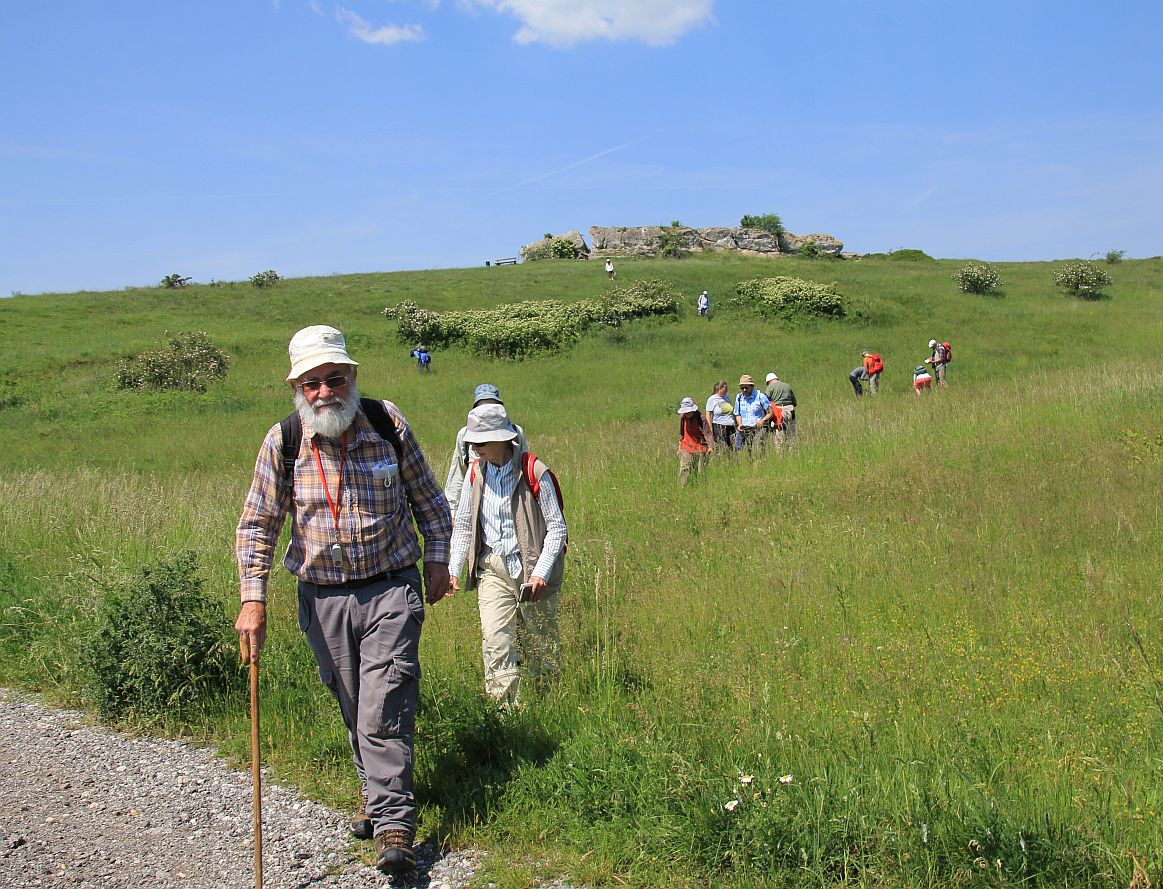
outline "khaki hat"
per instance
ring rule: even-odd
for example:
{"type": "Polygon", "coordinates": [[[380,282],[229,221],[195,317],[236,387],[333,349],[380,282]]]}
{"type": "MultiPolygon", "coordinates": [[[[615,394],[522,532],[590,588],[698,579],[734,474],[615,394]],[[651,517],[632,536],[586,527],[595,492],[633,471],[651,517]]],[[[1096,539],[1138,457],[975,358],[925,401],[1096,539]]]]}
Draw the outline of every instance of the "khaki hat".
{"type": "Polygon", "coordinates": [[[754,386],[753,380],[751,376],[747,374],[742,374],[739,380],[739,386],[754,386]]]}
{"type": "Polygon", "coordinates": [[[337,329],[324,325],[315,325],[300,330],[291,339],[288,349],[291,367],[287,380],[294,381],[309,371],[322,365],[330,363],[359,366],[347,353],[344,335],[337,329]]]}
{"type": "Polygon", "coordinates": [[[503,404],[486,403],[475,407],[468,413],[464,442],[471,444],[479,444],[496,441],[514,441],[518,436],[518,432],[513,428],[503,404]]]}

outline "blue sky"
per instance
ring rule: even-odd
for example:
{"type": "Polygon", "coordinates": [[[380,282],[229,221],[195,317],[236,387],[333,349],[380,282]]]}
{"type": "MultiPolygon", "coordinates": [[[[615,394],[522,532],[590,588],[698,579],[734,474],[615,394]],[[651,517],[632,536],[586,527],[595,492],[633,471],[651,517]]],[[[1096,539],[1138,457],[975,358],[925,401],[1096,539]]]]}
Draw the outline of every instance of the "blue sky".
{"type": "Polygon", "coordinates": [[[149,284],[172,272],[202,281],[242,279],[270,267],[287,276],[480,265],[544,234],[599,225],[736,225],[743,214],[778,212],[791,232],[829,232],[859,253],[916,246],[936,256],[1007,260],[1064,258],[1121,249],[1135,257],[1163,254],[1163,51],[1163,3],[1155,2],[891,2],[776,3],[765,0],[138,0],[8,0],[0,15],[0,295],[149,284]]]}

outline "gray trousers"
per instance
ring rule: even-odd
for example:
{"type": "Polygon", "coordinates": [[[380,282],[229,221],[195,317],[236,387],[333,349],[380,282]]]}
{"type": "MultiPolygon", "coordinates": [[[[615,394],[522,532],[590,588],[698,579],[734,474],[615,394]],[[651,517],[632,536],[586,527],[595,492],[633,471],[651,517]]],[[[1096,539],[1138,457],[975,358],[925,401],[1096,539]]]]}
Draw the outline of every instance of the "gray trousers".
{"type": "Polygon", "coordinates": [[[417,814],[413,791],[414,735],[420,676],[418,649],[424,612],[419,571],[413,566],[367,586],[323,587],[302,581],[298,583],[299,624],[315,656],[321,681],[335,696],[349,734],[354,763],[375,835],[392,828],[415,833],[417,814]]]}

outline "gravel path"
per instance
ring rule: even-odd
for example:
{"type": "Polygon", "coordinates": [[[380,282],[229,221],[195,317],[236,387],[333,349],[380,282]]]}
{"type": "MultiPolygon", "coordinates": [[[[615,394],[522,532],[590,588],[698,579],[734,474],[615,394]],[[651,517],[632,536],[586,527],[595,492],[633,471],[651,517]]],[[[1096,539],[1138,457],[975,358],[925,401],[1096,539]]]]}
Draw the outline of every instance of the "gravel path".
{"type": "MultiPolygon", "coordinates": [[[[62,887],[219,889],[254,886],[250,774],[233,770],[209,751],[170,740],[126,737],[90,724],[82,713],[51,710],[0,687],[0,887],[62,887]]],[[[442,855],[429,843],[417,848],[418,874],[411,880],[385,877],[359,861],[345,831],[346,816],[300,798],[293,789],[263,785],[264,886],[308,889],[358,889],[389,886],[416,886],[420,889],[457,889],[470,882],[484,853],[469,850],[442,855]]]]}

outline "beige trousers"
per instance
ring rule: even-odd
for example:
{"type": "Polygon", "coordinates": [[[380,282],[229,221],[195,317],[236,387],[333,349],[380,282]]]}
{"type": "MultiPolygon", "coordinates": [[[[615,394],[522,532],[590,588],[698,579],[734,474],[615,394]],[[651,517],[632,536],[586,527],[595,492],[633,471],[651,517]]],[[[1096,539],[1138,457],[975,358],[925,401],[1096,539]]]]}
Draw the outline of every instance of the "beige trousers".
{"type": "Polygon", "coordinates": [[[544,597],[537,602],[519,602],[520,581],[510,577],[503,558],[487,550],[478,561],[478,602],[482,632],[482,649],[486,692],[504,706],[518,706],[523,666],[535,680],[556,675],[559,668],[558,592],[544,597]]]}

